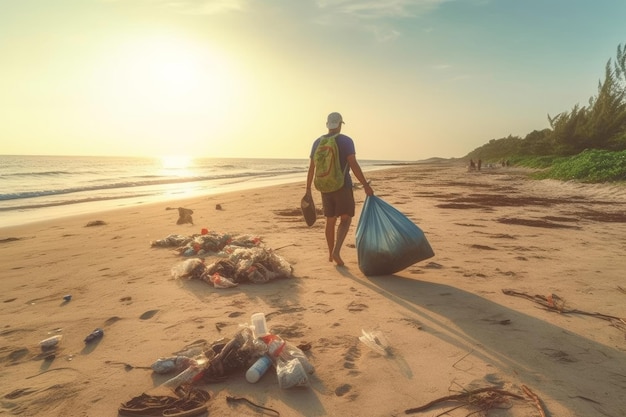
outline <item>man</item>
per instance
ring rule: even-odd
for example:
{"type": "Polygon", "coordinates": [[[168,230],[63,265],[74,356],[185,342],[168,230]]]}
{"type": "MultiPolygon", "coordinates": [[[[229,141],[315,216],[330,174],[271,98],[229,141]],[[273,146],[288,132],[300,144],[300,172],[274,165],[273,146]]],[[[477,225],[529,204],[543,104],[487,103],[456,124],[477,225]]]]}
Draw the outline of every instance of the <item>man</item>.
{"type": "Polygon", "coordinates": [[[375,194],[366,180],[355,155],[355,148],[353,140],[349,137],[340,133],[344,122],[340,113],[334,112],[328,115],[326,126],[328,130],[327,134],[317,139],[313,144],[310,155],[310,162],[306,185],[306,193],[310,195],[312,185],[315,175],[315,163],[314,156],[318,145],[322,137],[336,135],[336,140],[341,168],[345,173],[344,186],[335,192],[321,193],[323,211],[326,218],[325,233],[329,254],[329,262],[335,262],[337,266],[343,266],[344,262],[339,254],[349,229],[352,218],[355,214],[355,205],[352,182],[350,175],[350,169],[364,188],[365,193],[369,196],[375,194]],[[337,227],[337,219],[341,220],[337,227]]]}

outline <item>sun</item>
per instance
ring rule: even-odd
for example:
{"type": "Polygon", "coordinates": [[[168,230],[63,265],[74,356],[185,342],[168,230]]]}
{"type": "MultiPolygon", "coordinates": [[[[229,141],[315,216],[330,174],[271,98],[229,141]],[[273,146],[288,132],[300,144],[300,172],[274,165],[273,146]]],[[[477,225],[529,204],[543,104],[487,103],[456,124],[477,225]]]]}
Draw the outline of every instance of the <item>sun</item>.
{"type": "MultiPolygon", "coordinates": [[[[99,130],[106,129],[109,134],[129,141],[127,148],[148,155],[164,155],[199,152],[211,140],[217,140],[230,133],[237,122],[234,110],[247,101],[249,80],[246,66],[242,65],[241,57],[204,38],[195,37],[191,34],[165,32],[136,34],[117,38],[100,51],[93,65],[89,85],[89,105],[84,111],[91,122],[88,127],[99,130]]],[[[168,160],[170,166],[175,160],[168,160]]]]}
{"type": "Polygon", "coordinates": [[[105,62],[99,69],[100,76],[97,96],[104,98],[102,105],[107,107],[107,111],[117,113],[121,118],[136,114],[142,121],[156,113],[169,115],[178,114],[191,115],[220,113],[226,108],[234,104],[240,91],[240,84],[235,79],[237,72],[233,67],[232,61],[216,47],[204,41],[169,34],[167,35],[146,35],[125,39],[107,54],[105,62]]]}

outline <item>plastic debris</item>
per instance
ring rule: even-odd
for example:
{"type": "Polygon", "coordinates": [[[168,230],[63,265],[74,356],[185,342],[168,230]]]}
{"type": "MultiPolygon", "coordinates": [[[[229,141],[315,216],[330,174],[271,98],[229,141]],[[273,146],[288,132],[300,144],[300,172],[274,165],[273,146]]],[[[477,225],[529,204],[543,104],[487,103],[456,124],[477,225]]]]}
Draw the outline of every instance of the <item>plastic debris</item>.
{"type": "Polygon", "coordinates": [[[371,349],[376,352],[384,356],[387,356],[392,352],[388,344],[387,340],[381,331],[367,331],[362,328],[362,334],[358,339],[371,349]]]}
{"type": "Polygon", "coordinates": [[[257,283],[266,283],[275,279],[291,277],[293,272],[291,265],[283,258],[270,249],[256,247],[252,248],[238,248],[233,250],[226,259],[220,259],[207,265],[202,259],[196,258],[188,259],[177,264],[171,269],[171,276],[176,279],[201,279],[217,288],[230,288],[244,282],[257,283]]]}

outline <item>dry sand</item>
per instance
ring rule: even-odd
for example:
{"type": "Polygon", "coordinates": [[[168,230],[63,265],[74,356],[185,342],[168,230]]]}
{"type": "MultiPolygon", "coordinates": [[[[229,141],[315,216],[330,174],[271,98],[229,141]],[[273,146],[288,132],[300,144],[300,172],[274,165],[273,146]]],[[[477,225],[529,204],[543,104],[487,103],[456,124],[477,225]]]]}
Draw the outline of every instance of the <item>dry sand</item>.
{"type": "Polygon", "coordinates": [[[294,344],[311,343],[307,354],[316,369],[308,388],[280,390],[275,374],[268,373],[256,384],[247,383],[243,372],[230,375],[226,381],[201,386],[213,396],[208,403],[209,416],[276,415],[241,403],[227,403],[226,396],[242,397],[278,411],[281,416],[395,416],[439,398],[483,387],[495,387],[525,398],[520,400],[493,393],[489,398],[473,396],[475,406],[451,401],[413,415],[435,416],[462,405],[447,415],[460,417],[508,397],[503,409],[489,411],[488,416],[541,416],[536,404],[522,391],[525,386],[537,395],[546,416],[626,416],[626,324],[610,317],[626,317],[626,191],[625,187],[527,180],[521,170],[501,168],[470,173],[460,164],[447,163],[407,166],[367,173],[377,195],[401,211],[423,229],[436,256],[390,276],[366,277],[359,271],[353,236],[365,195],[361,189],[356,189],[357,212],[342,255],[347,265],[340,269],[327,261],[322,217],[309,229],[298,210],[305,182],[132,208],[0,230],[0,268],[3,294],[0,306],[0,415],[43,416],[116,416],[120,404],[144,392],[151,392],[168,378],[146,369],[158,358],[169,355],[200,339],[211,341],[230,337],[257,312],[265,312],[271,330],[294,344]],[[182,259],[171,250],[151,247],[150,242],[172,234],[193,235],[202,230],[255,235],[293,265],[294,277],[261,284],[247,284],[219,290],[204,282],[173,280],[169,270],[182,259]],[[382,357],[357,339],[363,328],[384,332],[393,354],[382,357]],[[37,342],[57,333],[64,336],[53,357],[42,353],[37,342]],[[167,206],[192,208],[194,224],[176,225],[178,213],[167,206]],[[101,341],[87,345],[82,340],[97,326],[106,332],[101,341]],[[87,227],[87,223],[98,220],[105,224],[87,227]]]}

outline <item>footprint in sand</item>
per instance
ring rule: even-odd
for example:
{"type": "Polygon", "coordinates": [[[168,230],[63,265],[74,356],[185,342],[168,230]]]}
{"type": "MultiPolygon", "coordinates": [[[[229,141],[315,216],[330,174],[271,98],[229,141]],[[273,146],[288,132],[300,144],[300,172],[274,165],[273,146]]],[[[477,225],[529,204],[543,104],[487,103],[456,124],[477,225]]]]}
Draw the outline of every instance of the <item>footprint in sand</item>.
{"type": "Polygon", "coordinates": [[[344,362],[343,367],[350,370],[350,374],[356,375],[360,373],[356,368],[356,361],[361,355],[360,348],[356,345],[350,347],[347,351],[344,356],[344,362]]]}
{"type": "Polygon", "coordinates": [[[152,318],[159,310],[157,309],[153,310],[151,310],[144,313],[140,316],[140,319],[145,320],[152,318]]]}
{"type": "Polygon", "coordinates": [[[107,326],[111,325],[120,320],[121,320],[121,318],[117,316],[113,316],[111,317],[105,321],[105,325],[107,326]]]}
{"type": "Polygon", "coordinates": [[[28,355],[29,351],[27,348],[20,348],[10,353],[7,357],[11,362],[16,362],[28,355]]]}
{"type": "Polygon", "coordinates": [[[357,303],[353,301],[348,306],[348,311],[353,312],[362,311],[368,308],[369,307],[365,304],[357,303]]]}
{"type": "Polygon", "coordinates": [[[278,325],[272,327],[272,331],[280,335],[284,338],[290,339],[294,339],[304,337],[307,333],[308,328],[304,323],[299,322],[288,326],[284,326],[278,325]]]}
{"type": "Polygon", "coordinates": [[[350,384],[343,384],[341,385],[335,389],[335,395],[340,397],[344,395],[350,391],[352,387],[350,384]]]}
{"type": "Polygon", "coordinates": [[[32,393],[37,391],[29,388],[23,388],[21,389],[17,389],[5,395],[4,398],[11,399],[15,399],[25,395],[31,394],[32,393]]]}

